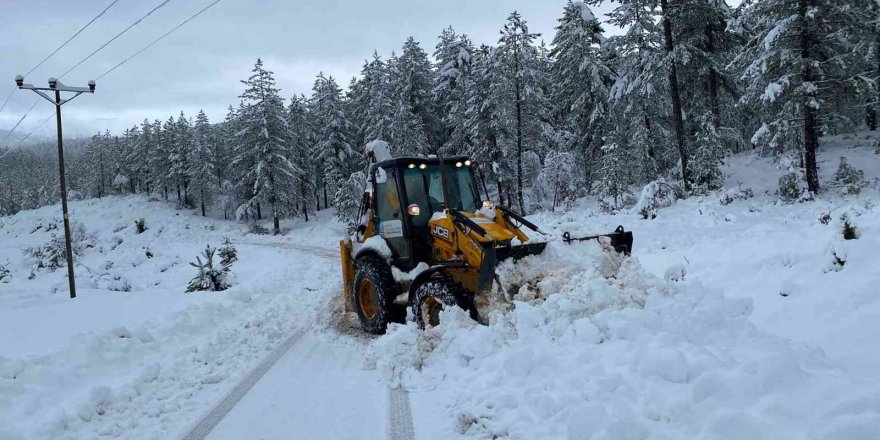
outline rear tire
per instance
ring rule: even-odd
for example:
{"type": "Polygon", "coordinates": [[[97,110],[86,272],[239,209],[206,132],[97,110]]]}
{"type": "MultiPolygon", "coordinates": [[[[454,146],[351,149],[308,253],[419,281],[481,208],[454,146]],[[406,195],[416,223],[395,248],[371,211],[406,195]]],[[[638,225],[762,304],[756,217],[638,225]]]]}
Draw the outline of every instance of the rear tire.
{"type": "Polygon", "coordinates": [[[398,292],[398,287],[392,275],[389,265],[382,259],[373,255],[365,255],[356,261],[356,271],[352,288],[352,303],[365,332],[376,334],[385,334],[388,322],[398,322],[399,306],[394,305],[394,300],[398,292]]]}
{"type": "Polygon", "coordinates": [[[463,307],[467,295],[463,288],[445,277],[437,277],[427,281],[416,289],[412,310],[415,317],[415,321],[420,329],[424,329],[433,327],[439,325],[439,312],[449,307],[463,307]]]}

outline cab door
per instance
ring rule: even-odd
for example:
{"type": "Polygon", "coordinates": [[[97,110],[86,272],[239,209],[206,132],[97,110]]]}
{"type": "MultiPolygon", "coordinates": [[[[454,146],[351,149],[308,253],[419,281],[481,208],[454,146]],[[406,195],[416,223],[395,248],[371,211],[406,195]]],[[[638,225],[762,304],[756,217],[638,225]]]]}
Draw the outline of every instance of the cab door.
{"type": "Polygon", "coordinates": [[[377,219],[377,235],[383,237],[391,250],[396,264],[405,270],[410,268],[411,258],[411,251],[404,224],[404,211],[402,205],[400,179],[396,169],[384,169],[378,166],[374,171],[376,213],[377,219]]]}

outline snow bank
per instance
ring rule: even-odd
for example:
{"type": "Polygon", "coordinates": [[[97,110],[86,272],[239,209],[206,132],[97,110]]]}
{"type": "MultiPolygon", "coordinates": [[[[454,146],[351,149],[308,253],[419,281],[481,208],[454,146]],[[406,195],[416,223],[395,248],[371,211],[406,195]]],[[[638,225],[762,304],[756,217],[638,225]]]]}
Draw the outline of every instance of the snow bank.
{"type": "Polygon", "coordinates": [[[747,299],[731,299],[698,284],[670,285],[643,272],[634,258],[622,264],[618,278],[606,279],[596,271],[576,279],[542,302],[518,302],[509,314],[497,315],[489,327],[475,324],[460,310],[443,311],[440,326],[422,333],[412,324],[391,326],[387,335],[376,341],[377,366],[392,385],[401,384],[414,391],[437,388],[453,392],[447,415],[459,433],[468,438],[540,438],[544,439],[701,438],[875,438],[857,436],[871,432],[880,415],[880,387],[875,383],[858,383],[827,363],[821,353],[759,331],[749,321],[753,303],[747,299]]]}

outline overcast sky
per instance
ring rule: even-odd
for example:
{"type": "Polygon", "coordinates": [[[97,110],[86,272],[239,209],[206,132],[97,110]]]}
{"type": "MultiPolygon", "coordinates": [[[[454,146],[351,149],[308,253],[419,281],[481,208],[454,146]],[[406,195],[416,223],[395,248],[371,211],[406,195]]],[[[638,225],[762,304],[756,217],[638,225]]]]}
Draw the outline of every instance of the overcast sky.
{"type": "MultiPolygon", "coordinates": [[[[321,71],[334,76],[345,87],[376,48],[383,57],[400,47],[408,36],[414,36],[429,54],[433,52],[437,36],[447,25],[469,35],[475,43],[495,43],[506,16],[516,8],[525,18],[532,32],[539,32],[549,42],[566,0],[221,0],[219,4],[100,81],[95,96],[84,95],[64,108],[65,134],[86,135],[105,127],[117,132],[148,117],[163,119],[182,110],[190,117],[203,108],[213,122],[222,119],[228,105],[235,104],[243,86],[238,81],[247,77],[258,56],[275,75],[285,97],[300,93],[308,94],[316,74],[321,71]]],[[[13,76],[25,73],[110,3],[111,0],[0,0],[0,104],[13,87],[13,76]]],[[[173,0],[61,80],[67,85],[84,85],[213,0],[173,0]]],[[[48,77],[59,75],[163,0],[121,0],[108,12],[25,80],[44,86],[48,77]]],[[[0,118],[0,129],[10,129],[37,97],[32,92],[16,91],[0,118]]],[[[51,104],[41,101],[16,131],[27,133],[52,112],[51,104]]],[[[47,124],[36,133],[54,136],[54,124],[47,124]]],[[[600,17],[611,5],[593,9],[600,17]]]]}

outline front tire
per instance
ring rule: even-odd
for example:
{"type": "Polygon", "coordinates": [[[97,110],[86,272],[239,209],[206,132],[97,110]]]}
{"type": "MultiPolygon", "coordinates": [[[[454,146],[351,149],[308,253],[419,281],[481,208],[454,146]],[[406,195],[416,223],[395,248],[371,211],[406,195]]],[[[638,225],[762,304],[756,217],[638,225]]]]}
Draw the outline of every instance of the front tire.
{"type": "Polygon", "coordinates": [[[412,309],[417,324],[420,329],[430,328],[439,325],[439,314],[441,310],[452,307],[463,307],[466,295],[464,291],[459,285],[444,277],[439,277],[428,280],[416,289],[415,298],[413,302],[412,309]]]}
{"type": "Polygon", "coordinates": [[[365,332],[376,334],[385,334],[388,322],[395,322],[399,320],[397,307],[393,302],[398,292],[398,287],[392,275],[389,265],[383,260],[373,255],[367,255],[358,259],[356,265],[356,271],[352,288],[352,303],[365,332]]]}

